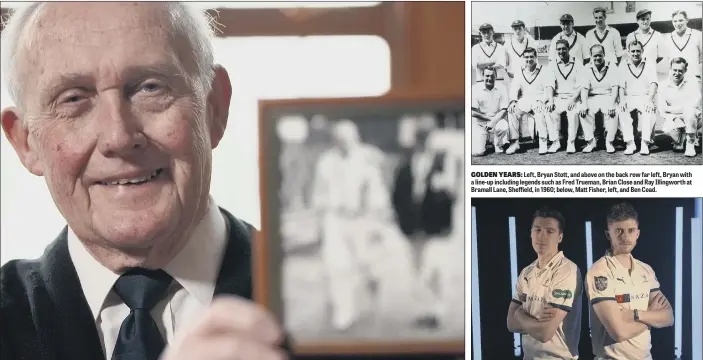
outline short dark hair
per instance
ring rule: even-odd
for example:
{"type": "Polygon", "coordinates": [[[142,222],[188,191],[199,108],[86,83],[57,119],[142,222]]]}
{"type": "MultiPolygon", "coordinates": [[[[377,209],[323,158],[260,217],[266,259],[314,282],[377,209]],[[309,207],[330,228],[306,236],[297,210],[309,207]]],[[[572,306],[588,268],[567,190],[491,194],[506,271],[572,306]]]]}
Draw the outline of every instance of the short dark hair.
{"type": "Polygon", "coordinates": [[[611,224],[615,222],[623,221],[631,219],[636,221],[639,225],[638,215],[636,211],[633,206],[629,203],[625,202],[621,202],[612,206],[608,212],[606,218],[607,224],[611,224]]]}
{"type": "Polygon", "coordinates": [[[672,59],[670,63],[670,67],[674,65],[672,64],[679,64],[683,63],[685,67],[686,70],[688,65],[687,60],[682,57],[676,57],[672,59]]]}
{"type": "Polygon", "coordinates": [[[496,71],[496,70],[494,66],[488,66],[483,69],[481,74],[484,75],[485,75],[485,71],[488,70],[493,71],[495,75],[496,71]]]}
{"type": "Polygon", "coordinates": [[[593,55],[594,48],[599,47],[602,51],[605,56],[605,50],[603,45],[599,44],[595,44],[591,46],[589,50],[590,54],[593,55]]]}
{"type": "Polygon", "coordinates": [[[603,14],[604,17],[608,17],[606,15],[606,9],[602,7],[597,7],[593,9],[593,14],[595,14],[599,12],[603,14]]]}
{"type": "Polygon", "coordinates": [[[628,50],[633,46],[639,45],[643,50],[643,44],[641,42],[635,39],[636,40],[634,40],[627,44],[627,48],[628,50]]]}
{"type": "Polygon", "coordinates": [[[679,10],[675,10],[672,14],[672,18],[679,14],[683,15],[685,19],[688,19],[688,16],[686,11],[685,10],[677,9],[679,10]]]}
{"type": "Polygon", "coordinates": [[[560,44],[564,44],[567,48],[567,50],[570,46],[567,40],[563,39],[559,39],[555,44],[555,49],[560,44]]]}
{"type": "Polygon", "coordinates": [[[526,53],[530,52],[534,54],[536,58],[537,54],[537,53],[536,49],[535,49],[531,47],[526,47],[523,53],[523,57],[526,53]]]}
{"type": "Polygon", "coordinates": [[[544,206],[535,211],[533,215],[532,224],[537,217],[544,218],[550,218],[555,219],[558,223],[559,229],[558,227],[560,233],[563,233],[565,226],[565,219],[561,212],[558,211],[547,206],[544,206]]]}

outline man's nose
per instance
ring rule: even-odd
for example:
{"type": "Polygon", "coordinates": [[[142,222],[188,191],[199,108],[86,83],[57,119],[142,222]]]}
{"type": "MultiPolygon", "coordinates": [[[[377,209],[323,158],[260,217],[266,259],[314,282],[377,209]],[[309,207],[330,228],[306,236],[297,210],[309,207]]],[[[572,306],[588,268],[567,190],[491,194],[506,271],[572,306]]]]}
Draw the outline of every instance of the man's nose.
{"type": "Polygon", "coordinates": [[[121,94],[116,91],[112,93],[103,95],[99,101],[97,112],[100,136],[97,145],[100,152],[106,157],[125,156],[143,150],[147,144],[147,140],[142,131],[142,127],[138,117],[133,114],[132,110],[128,103],[121,94]]]}

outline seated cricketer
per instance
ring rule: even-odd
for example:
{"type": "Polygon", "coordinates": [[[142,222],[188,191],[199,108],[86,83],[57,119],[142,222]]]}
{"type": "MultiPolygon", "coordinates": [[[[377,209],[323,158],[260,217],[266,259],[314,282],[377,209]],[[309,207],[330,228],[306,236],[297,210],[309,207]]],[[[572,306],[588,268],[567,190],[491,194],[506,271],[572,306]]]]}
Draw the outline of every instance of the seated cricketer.
{"type": "MultiPolygon", "coordinates": [[[[15,9],[2,33],[3,76],[15,106],[3,109],[0,119],[5,134],[28,172],[43,177],[54,202],[67,224],[38,260],[12,260],[2,267],[0,278],[0,358],[4,360],[97,359],[185,360],[190,359],[287,359],[282,328],[268,311],[252,302],[251,228],[222,208],[209,196],[212,172],[212,152],[223,137],[227,125],[232,88],[226,69],[213,62],[212,34],[206,14],[185,3],[147,2],[121,2],[53,3],[24,3],[15,9]]],[[[37,240],[3,238],[4,242],[37,240]]]]}
{"type": "Polygon", "coordinates": [[[673,312],[671,306],[661,290],[655,273],[651,266],[633,257],[631,253],[636,246],[640,233],[638,215],[634,208],[627,203],[613,205],[607,215],[607,230],[605,234],[609,244],[606,254],[593,264],[586,275],[587,293],[591,308],[590,316],[592,347],[596,360],[651,360],[651,338],[650,327],[661,328],[673,325],[673,312]]]}
{"type": "Polygon", "coordinates": [[[571,359],[578,358],[578,348],[581,328],[582,286],[581,274],[576,264],[564,256],[563,252],[558,250],[558,245],[563,240],[564,218],[560,212],[547,208],[541,208],[534,213],[531,234],[532,245],[537,255],[537,260],[522,270],[519,276],[514,295],[508,310],[507,323],[509,331],[522,334],[522,344],[524,352],[524,359],[536,360],[557,359],[571,359]]]}
{"type": "MultiPolygon", "coordinates": [[[[520,128],[519,122],[525,114],[531,114],[535,119],[539,140],[539,154],[545,154],[548,150],[548,139],[553,142],[554,152],[559,148],[558,130],[549,115],[549,109],[553,107],[553,96],[554,80],[549,69],[537,63],[537,51],[533,48],[526,48],[523,54],[525,65],[521,68],[520,73],[516,74],[511,85],[510,94],[511,101],[508,110],[508,116],[511,132],[520,128]]],[[[511,144],[505,154],[513,154],[520,148],[518,136],[511,139],[511,144]]]]}
{"type": "Polygon", "coordinates": [[[592,62],[586,66],[582,73],[581,86],[581,100],[584,105],[580,111],[582,128],[587,145],[581,152],[589,153],[596,148],[596,140],[594,136],[595,128],[595,115],[600,112],[603,116],[606,135],[606,151],[612,154],[615,150],[612,144],[619,126],[616,112],[619,81],[617,66],[605,61],[603,45],[595,44],[590,49],[592,62]]]}
{"type": "Polygon", "coordinates": [[[684,58],[676,57],[671,60],[670,65],[669,79],[663,82],[659,92],[658,107],[659,114],[665,118],[662,130],[673,141],[674,149],[679,151],[684,150],[684,135],[685,137],[685,155],[691,157],[696,156],[696,148],[697,136],[701,131],[703,124],[701,117],[701,91],[700,84],[695,77],[691,78],[685,78],[688,64],[684,58]]]}
{"type": "MultiPolygon", "coordinates": [[[[569,44],[565,39],[556,41],[557,61],[550,62],[549,66],[555,81],[554,109],[551,113],[551,121],[548,125],[559,128],[560,120],[562,114],[566,114],[568,126],[567,129],[567,153],[575,153],[575,142],[579,125],[579,117],[578,112],[582,105],[580,98],[581,91],[579,81],[583,76],[581,73],[585,67],[580,61],[576,61],[575,57],[571,57],[569,53],[569,44]]],[[[557,141],[550,147],[549,152],[556,152],[559,148],[559,142],[557,141]]]]}
{"type": "Polygon", "coordinates": [[[658,84],[656,69],[656,65],[653,60],[642,59],[643,46],[639,41],[635,40],[627,45],[630,57],[623,59],[620,65],[620,93],[618,121],[623,135],[623,139],[627,142],[626,155],[633,154],[636,150],[632,115],[637,115],[642,132],[640,154],[645,155],[649,154],[649,146],[652,142],[656,119],[655,110],[655,97],[657,92],[658,84]]]}
{"type": "Polygon", "coordinates": [[[508,136],[513,135],[509,138],[517,138],[518,129],[509,129],[509,125],[506,119],[506,113],[508,105],[508,96],[506,90],[502,84],[497,84],[495,79],[496,71],[494,67],[487,67],[483,69],[483,81],[475,84],[472,90],[472,138],[471,143],[473,156],[480,156],[486,154],[486,144],[490,135],[493,134],[492,140],[497,153],[503,152],[502,147],[508,143],[508,136]]]}

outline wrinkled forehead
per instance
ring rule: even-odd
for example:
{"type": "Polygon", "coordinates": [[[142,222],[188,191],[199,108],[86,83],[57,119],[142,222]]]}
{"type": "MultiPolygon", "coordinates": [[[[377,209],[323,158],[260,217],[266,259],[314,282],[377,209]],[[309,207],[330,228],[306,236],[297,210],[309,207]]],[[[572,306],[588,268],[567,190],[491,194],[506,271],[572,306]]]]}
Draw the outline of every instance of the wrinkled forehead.
{"type": "Polygon", "coordinates": [[[166,6],[158,3],[89,3],[57,3],[45,4],[40,13],[34,17],[25,29],[21,45],[18,49],[21,53],[20,70],[38,80],[37,84],[46,85],[58,76],[77,74],[90,75],[109,59],[115,68],[134,66],[150,66],[156,63],[171,63],[178,66],[170,28],[166,6]]]}

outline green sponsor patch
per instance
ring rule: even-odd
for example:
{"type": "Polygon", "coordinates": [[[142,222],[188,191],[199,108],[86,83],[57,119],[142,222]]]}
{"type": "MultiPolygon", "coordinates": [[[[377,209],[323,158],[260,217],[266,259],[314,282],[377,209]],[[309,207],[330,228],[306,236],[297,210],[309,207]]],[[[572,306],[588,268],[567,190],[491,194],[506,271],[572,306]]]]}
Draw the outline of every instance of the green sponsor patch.
{"type": "Polygon", "coordinates": [[[570,290],[566,290],[557,289],[553,290],[552,295],[555,298],[561,298],[568,299],[573,297],[572,293],[570,290]]]}

